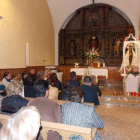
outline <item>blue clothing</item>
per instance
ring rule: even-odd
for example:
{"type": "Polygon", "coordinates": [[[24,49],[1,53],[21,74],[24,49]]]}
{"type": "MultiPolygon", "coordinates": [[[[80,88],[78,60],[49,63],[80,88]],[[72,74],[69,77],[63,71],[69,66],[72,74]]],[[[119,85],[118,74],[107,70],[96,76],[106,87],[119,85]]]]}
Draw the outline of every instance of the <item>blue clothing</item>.
{"type": "Polygon", "coordinates": [[[11,82],[11,80],[6,78],[5,76],[5,78],[7,82],[11,82]]]}
{"type": "Polygon", "coordinates": [[[94,103],[94,105],[99,105],[99,100],[98,99],[97,92],[93,90],[90,86],[86,85],[82,85],[81,87],[84,92],[84,102],[94,103]]]}
{"type": "Polygon", "coordinates": [[[68,81],[70,85],[70,89],[72,89],[74,87],[79,87],[80,85],[80,83],[78,81],[71,79],[68,81]]]}
{"type": "MultiPolygon", "coordinates": [[[[64,103],[62,106],[62,123],[65,124],[72,125],[76,126],[89,128],[93,129],[94,127],[98,128],[102,128],[104,127],[104,123],[101,118],[97,115],[95,111],[95,107],[93,106],[86,105],[81,103],[73,102],[69,103],[64,103]]],[[[80,136],[72,135],[70,138],[70,140],[82,140],[84,139],[80,136]]],[[[101,137],[99,133],[97,132],[95,136],[94,140],[101,140],[101,137]]]]}
{"type": "Polygon", "coordinates": [[[91,88],[95,91],[99,93],[99,96],[103,95],[102,94],[99,88],[99,86],[92,83],[91,86],[91,88]]]}
{"type": "Polygon", "coordinates": [[[8,96],[2,99],[1,107],[1,111],[3,112],[12,113],[10,114],[18,112],[18,110],[22,108],[22,107],[27,105],[28,102],[29,101],[23,98],[19,95],[13,95],[11,96],[8,97],[8,96]]]}

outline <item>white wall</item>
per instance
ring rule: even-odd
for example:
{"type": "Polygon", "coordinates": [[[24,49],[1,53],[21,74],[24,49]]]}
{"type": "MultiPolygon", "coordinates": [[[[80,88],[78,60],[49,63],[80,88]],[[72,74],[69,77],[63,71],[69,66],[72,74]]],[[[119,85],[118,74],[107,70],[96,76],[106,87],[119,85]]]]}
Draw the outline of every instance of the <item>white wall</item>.
{"type": "MultiPolygon", "coordinates": [[[[67,20],[70,15],[76,10],[84,6],[89,5],[93,3],[92,0],[47,0],[52,16],[55,33],[55,63],[57,66],[58,62],[58,35],[60,30],[64,24],[67,20]]],[[[139,18],[140,0],[105,0],[95,0],[95,3],[102,3],[111,5],[121,10],[129,17],[135,28],[135,32],[137,38],[139,34],[139,18]]]]}

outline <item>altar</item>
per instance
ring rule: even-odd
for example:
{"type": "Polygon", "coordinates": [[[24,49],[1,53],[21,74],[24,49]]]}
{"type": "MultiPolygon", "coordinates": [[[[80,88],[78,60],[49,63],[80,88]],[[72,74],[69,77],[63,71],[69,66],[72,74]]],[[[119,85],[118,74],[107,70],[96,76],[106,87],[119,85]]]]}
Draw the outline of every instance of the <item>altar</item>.
{"type": "Polygon", "coordinates": [[[105,68],[71,68],[70,72],[75,71],[76,73],[76,75],[84,75],[86,70],[90,71],[89,72],[89,75],[95,75],[96,77],[99,76],[105,76],[107,80],[108,76],[108,70],[105,68]]]}

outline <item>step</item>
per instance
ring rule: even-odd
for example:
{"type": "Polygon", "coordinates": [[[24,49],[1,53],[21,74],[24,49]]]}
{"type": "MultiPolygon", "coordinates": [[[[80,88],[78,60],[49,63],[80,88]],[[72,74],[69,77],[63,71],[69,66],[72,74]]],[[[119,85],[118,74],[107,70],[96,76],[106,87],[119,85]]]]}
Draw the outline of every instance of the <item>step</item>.
{"type": "Polygon", "coordinates": [[[127,106],[136,107],[140,107],[140,97],[133,97],[119,96],[106,96],[104,95],[100,97],[99,96],[100,104],[102,104],[110,106],[112,105],[117,106],[127,106]]]}

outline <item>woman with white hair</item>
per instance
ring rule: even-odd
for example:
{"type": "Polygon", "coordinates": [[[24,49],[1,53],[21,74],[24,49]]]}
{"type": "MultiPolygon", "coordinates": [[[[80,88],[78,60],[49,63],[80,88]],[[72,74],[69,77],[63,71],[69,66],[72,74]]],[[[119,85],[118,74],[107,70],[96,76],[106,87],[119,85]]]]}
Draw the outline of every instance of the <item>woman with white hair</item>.
{"type": "Polygon", "coordinates": [[[35,106],[32,106],[28,107],[24,107],[21,109],[16,113],[11,116],[3,126],[0,132],[0,140],[35,140],[37,136],[40,126],[40,116],[39,112],[35,106]]]}

